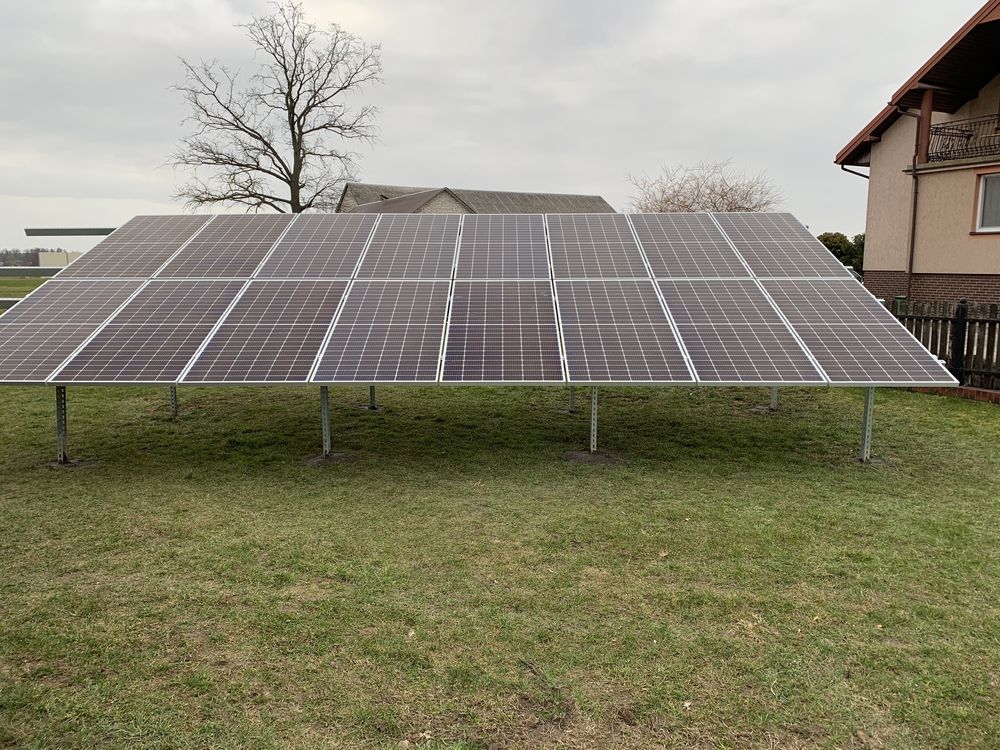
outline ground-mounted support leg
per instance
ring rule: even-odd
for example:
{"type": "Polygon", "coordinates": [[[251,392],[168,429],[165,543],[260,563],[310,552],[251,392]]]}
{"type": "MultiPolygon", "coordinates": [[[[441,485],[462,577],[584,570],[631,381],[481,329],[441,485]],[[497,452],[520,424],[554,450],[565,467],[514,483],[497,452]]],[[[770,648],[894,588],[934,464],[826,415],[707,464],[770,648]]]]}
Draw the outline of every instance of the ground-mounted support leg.
{"type": "Polygon", "coordinates": [[[569,386],[568,403],[568,413],[575,413],[575,386],[569,386]]]}
{"type": "Polygon", "coordinates": [[[170,386],[170,400],[171,416],[175,419],[178,415],[178,402],[177,387],[175,384],[170,386]]]}
{"type": "Polygon", "coordinates": [[[862,463],[868,463],[871,459],[872,428],[874,407],[874,388],[869,387],[865,389],[865,395],[861,447],[859,459],[862,463]]]}
{"type": "Polygon", "coordinates": [[[594,386],[591,390],[591,414],[590,437],[590,445],[589,450],[591,454],[596,453],[597,449],[597,424],[598,402],[598,389],[594,386]]]}
{"type": "Polygon", "coordinates": [[[770,411],[774,412],[778,410],[779,403],[778,398],[778,390],[777,386],[771,386],[771,393],[769,409],[770,411]]]}
{"type": "Polygon", "coordinates": [[[369,410],[377,410],[376,399],[376,390],[374,385],[371,385],[369,389],[369,410]]]}
{"type": "Polygon", "coordinates": [[[56,386],[56,423],[57,445],[57,463],[62,464],[68,464],[70,461],[67,450],[67,407],[66,390],[65,386],[56,386]]]}
{"type": "Polygon", "coordinates": [[[331,455],[332,450],[331,441],[330,416],[329,405],[328,386],[321,386],[320,390],[322,429],[323,451],[323,456],[328,459],[331,455]]]}

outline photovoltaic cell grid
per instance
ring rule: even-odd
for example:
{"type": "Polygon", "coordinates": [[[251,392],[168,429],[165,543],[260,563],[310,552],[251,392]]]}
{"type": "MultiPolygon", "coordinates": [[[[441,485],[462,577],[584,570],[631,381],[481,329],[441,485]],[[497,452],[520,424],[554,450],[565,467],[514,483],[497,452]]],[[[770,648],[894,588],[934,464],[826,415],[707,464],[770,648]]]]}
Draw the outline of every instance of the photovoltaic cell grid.
{"type": "Polygon", "coordinates": [[[168,263],[157,276],[161,278],[249,278],[288,226],[293,217],[286,215],[218,215],[168,263]]]}
{"type": "Polygon", "coordinates": [[[297,217],[258,274],[258,278],[317,279],[350,279],[377,219],[376,214],[302,214],[297,217]]]}
{"type": "Polygon", "coordinates": [[[543,382],[563,380],[562,364],[550,282],[498,281],[457,281],[454,288],[442,377],[443,381],[480,382],[543,382]]]}
{"type": "Polygon", "coordinates": [[[123,303],[141,286],[142,282],[106,280],[85,281],[51,280],[0,316],[0,382],[15,383],[43,382],[123,303]]]}
{"type": "Polygon", "coordinates": [[[126,278],[145,279],[151,276],[185,243],[210,221],[211,216],[138,216],[127,222],[64,270],[59,273],[59,279],[80,278],[126,278]]]}
{"type": "Polygon", "coordinates": [[[358,278],[399,279],[451,279],[461,217],[453,215],[401,215],[383,214],[380,219],[358,273],[358,278]]]}
{"type": "Polygon", "coordinates": [[[161,281],[153,280],[122,308],[52,379],[56,383],[84,382],[103,383],[140,382],[144,383],[175,382],[204,340],[243,287],[244,281],[161,281]]]}
{"type": "MultiPolygon", "coordinates": [[[[475,382],[547,382],[561,379],[557,320],[545,321],[547,282],[473,283],[461,280],[479,274],[543,279],[548,273],[543,216],[465,217],[445,363],[439,363],[451,272],[461,219],[453,216],[383,216],[373,235],[374,215],[297,216],[289,216],[136,217],[0,319],[0,382],[45,382],[90,336],[94,337],[52,382],[172,382],[190,366],[187,379],[219,377],[219,382],[303,382],[319,351],[326,352],[314,373],[316,382],[433,381],[438,377],[475,382]],[[296,274],[330,274],[343,280],[318,291],[317,282],[249,282],[246,299],[235,304],[224,322],[218,320],[248,282],[178,281],[183,277],[248,279],[266,256],[261,278],[303,278],[296,274]],[[370,236],[372,242],[341,319],[332,330],[329,323],[370,236]],[[103,321],[140,288],[143,279],[175,257],[109,324],[103,321]],[[441,279],[438,283],[364,281],[364,276],[441,279]],[[99,272],[108,278],[93,280],[84,275],[99,272]]],[[[714,214],[761,280],[738,280],[747,270],[709,214],[668,216],[637,215],[630,218],[700,380],[707,382],[818,382],[801,340],[835,384],[954,384],[946,370],[789,215],[714,214]],[[771,308],[761,284],[790,320],[799,341],[771,308]]],[[[572,382],[690,382],[691,374],[653,286],[649,274],[627,218],[619,215],[547,216],[555,278],[585,278],[589,282],[556,281],[569,377],[572,382]]]]}
{"type": "Polygon", "coordinates": [[[719,383],[790,383],[817,384],[825,382],[822,375],[811,362],[808,355],[754,281],[699,280],[695,281],[659,281],[659,286],[700,381],[719,383]]]}
{"type": "Polygon", "coordinates": [[[955,381],[948,371],[914,339],[898,321],[862,287],[853,280],[828,280],[806,281],[775,280],[764,282],[764,286],[834,384],[901,384],[912,383],[953,385],[955,381]]]}
{"type": "Polygon", "coordinates": [[[629,216],[649,263],[655,278],[751,278],[751,274],[727,240],[725,236],[708,214],[700,213],[683,214],[637,214],[629,216]]]}
{"type": "Polygon", "coordinates": [[[306,382],[347,286],[347,281],[252,281],[183,378],[183,382],[225,383],[306,382]]]}
{"type": "Polygon", "coordinates": [[[544,218],[540,215],[469,215],[464,218],[455,278],[464,279],[549,279],[549,273],[544,218]]]}
{"type": "Polygon", "coordinates": [[[651,281],[606,280],[602,281],[555,281],[563,334],[569,382],[689,382],[694,382],[680,346],[660,303],[651,281]]]}
{"type": "Polygon", "coordinates": [[[849,271],[791,214],[735,213],[715,213],[714,217],[758,278],[785,278],[806,277],[853,279],[849,271]]]}
{"type": "Polygon", "coordinates": [[[317,366],[312,380],[316,382],[436,382],[444,331],[450,281],[395,281],[357,280],[351,286],[339,316],[331,331],[325,351],[317,366]]]}
{"type": "Polygon", "coordinates": [[[568,214],[547,216],[554,275],[556,279],[649,278],[642,255],[632,233],[627,218],[619,214],[568,214]]]}

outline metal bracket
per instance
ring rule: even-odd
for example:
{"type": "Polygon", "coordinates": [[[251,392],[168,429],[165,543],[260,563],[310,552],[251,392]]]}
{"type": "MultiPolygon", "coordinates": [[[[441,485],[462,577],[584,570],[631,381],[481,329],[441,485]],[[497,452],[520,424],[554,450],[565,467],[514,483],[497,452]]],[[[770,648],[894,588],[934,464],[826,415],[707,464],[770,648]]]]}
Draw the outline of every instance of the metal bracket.
{"type": "Polygon", "coordinates": [[[869,463],[871,459],[872,424],[873,422],[874,400],[874,388],[870,387],[865,389],[865,395],[863,419],[861,449],[859,460],[863,463],[869,463]]]}
{"type": "Polygon", "coordinates": [[[66,464],[70,463],[67,450],[67,409],[66,386],[56,386],[56,422],[57,444],[57,463],[62,464],[66,464]]]}
{"type": "Polygon", "coordinates": [[[323,457],[329,458],[332,451],[331,440],[330,417],[329,405],[328,386],[321,386],[320,390],[322,429],[323,451],[323,457]]]}
{"type": "Polygon", "coordinates": [[[598,402],[598,391],[597,387],[592,387],[591,392],[591,414],[590,437],[590,443],[589,452],[592,454],[597,452],[597,424],[598,402]]]}

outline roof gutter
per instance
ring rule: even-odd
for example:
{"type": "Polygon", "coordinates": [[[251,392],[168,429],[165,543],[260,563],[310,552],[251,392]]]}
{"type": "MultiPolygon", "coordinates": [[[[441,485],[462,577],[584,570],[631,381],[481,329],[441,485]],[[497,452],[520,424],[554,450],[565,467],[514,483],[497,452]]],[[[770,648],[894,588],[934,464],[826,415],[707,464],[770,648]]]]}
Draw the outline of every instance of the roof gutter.
{"type": "Polygon", "coordinates": [[[870,176],[861,172],[856,171],[851,169],[845,165],[841,165],[841,170],[850,174],[869,180],[870,176]]]}

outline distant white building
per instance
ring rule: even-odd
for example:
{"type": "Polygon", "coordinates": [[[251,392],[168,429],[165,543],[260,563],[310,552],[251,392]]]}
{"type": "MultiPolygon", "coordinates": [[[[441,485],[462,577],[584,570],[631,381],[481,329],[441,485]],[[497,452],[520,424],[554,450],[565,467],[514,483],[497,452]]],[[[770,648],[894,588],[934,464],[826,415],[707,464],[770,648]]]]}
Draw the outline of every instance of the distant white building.
{"type": "Polygon", "coordinates": [[[74,260],[82,255],[83,251],[39,251],[38,264],[41,267],[66,267],[74,260]]]}

